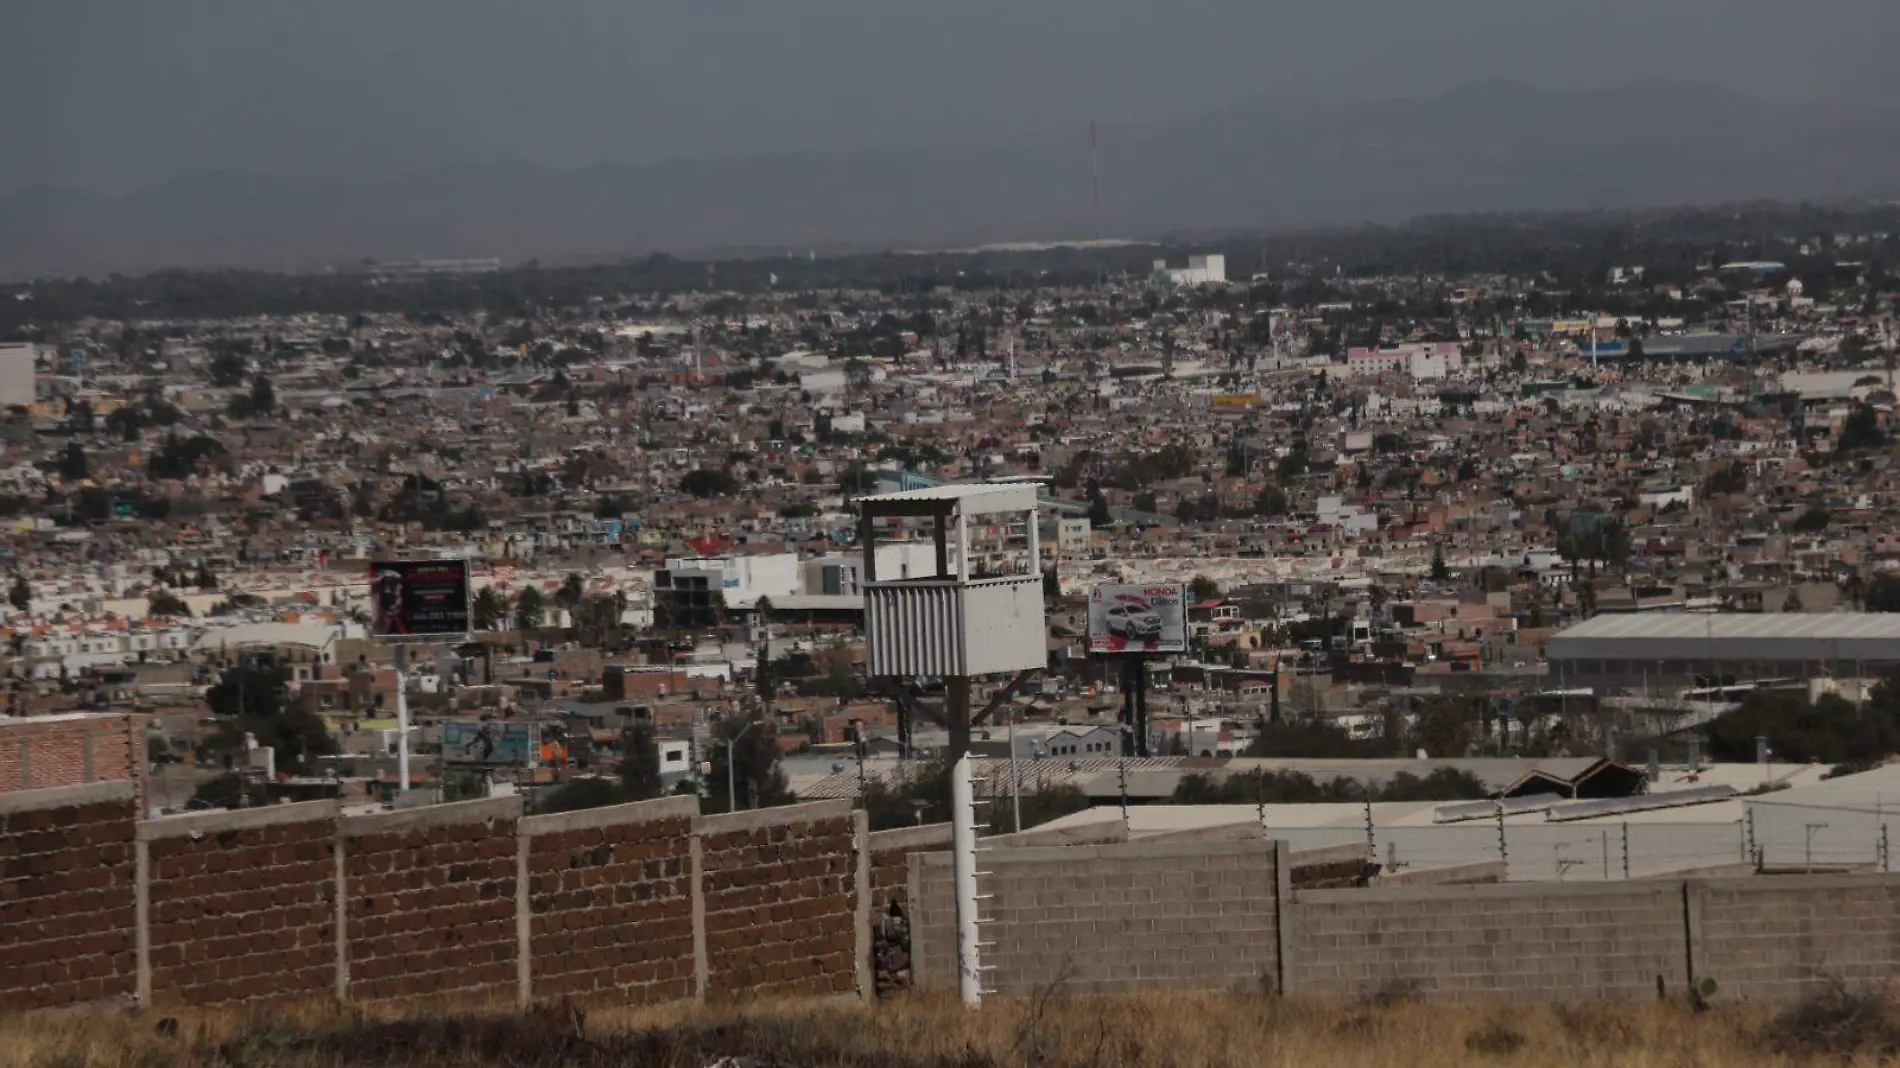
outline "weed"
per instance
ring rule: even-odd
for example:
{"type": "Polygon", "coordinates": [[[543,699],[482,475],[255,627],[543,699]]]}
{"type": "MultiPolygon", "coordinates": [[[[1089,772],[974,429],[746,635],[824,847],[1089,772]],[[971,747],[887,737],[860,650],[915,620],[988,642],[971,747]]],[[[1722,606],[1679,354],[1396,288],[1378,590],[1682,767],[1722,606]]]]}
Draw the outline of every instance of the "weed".
{"type": "Polygon", "coordinates": [[[1840,980],[1831,980],[1826,988],[1773,1017],[1762,1037],[1769,1048],[1785,1055],[1849,1057],[1857,1055],[1891,1057],[1900,1052],[1900,1025],[1884,997],[1876,993],[1850,990],[1840,980]]]}
{"type": "Polygon", "coordinates": [[[1377,987],[1362,993],[1359,999],[1360,1005],[1379,1010],[1388,1010],[1417,1001],[1420,996],[1419,984],[1415,981],[1406,979],[1387,979],[1377,987]]]}
{"type": "Polygon", "coordinates": [[[1521,1049],[1528,1042],[1524,1035],[1500,1022],[1495,1023],[1466,1035],[1464,1045],[1469,1052],[1496,1057],[1510,1056],[1521,1049]]]}

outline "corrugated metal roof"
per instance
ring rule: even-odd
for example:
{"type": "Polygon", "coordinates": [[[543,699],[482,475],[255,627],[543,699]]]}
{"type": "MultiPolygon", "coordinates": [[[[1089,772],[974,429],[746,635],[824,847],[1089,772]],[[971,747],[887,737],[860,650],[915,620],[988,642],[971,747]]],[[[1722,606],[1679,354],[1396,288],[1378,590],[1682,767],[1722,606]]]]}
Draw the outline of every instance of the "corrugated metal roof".
{"type": "Polygon", "coordinates": [[[925,501],[954,501],[961,505],[966,514],[1020,509],[1026,511],[1036,508],[1037,484],[1031,483],[995,484],[985,483],[951,483],[884,494],[861,496],[856,499],[861,504],[899,503],[925,501]]]}
{"type": "Polygon", "coordinates": [[[1551,643],[1574,638],[1719,638],[1882,638],[1900,641],[1900,613],[1854,613],[1802,614],[1656,612],[1600,615],[1553,635],[1551,643]]]}
{"type": "Polygon", "coordinates": [[[1746,660],[1879,661],[1900,660],[1900,614],[1868,613],[1803,614],[1799,613],[1764,614],[1657,612],[1601,615],[1552,636],[1545,650],[1550,661],[1603,660],[1746,660]]]}

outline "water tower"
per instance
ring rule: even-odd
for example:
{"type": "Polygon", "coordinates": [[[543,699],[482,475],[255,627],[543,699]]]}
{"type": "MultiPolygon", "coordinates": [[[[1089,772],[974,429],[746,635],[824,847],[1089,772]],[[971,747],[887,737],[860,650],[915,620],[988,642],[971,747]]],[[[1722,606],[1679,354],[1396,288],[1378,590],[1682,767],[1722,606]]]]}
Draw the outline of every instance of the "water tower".
{"type": "Polygon", "coordinates": [[[1036,487],[1033,483],[953,484],[858,498],[870,674],[874,678],[942,678],[945,685],[945,719],[949,734],[948,762],[953,763],[968,751],[971,732],[971,679],[976,676],[1029,673],[1047,666],[1036,487]],[[880,521],[887,541],[901,531],[914,539],[927,533],[934,551],[934,574],[880,579],[877,570],[880,521]]]}

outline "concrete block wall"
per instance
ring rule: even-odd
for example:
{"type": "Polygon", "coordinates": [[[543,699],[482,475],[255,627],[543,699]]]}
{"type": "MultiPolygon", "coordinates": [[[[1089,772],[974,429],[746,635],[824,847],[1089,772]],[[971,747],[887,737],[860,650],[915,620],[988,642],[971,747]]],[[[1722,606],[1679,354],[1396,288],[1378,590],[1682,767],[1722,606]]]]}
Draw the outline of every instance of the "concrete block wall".
{"type": "MultiPolygon", "coordinates": [[[[327,995],[353,1002],[447,998],[463,1005],[574,997],[620,1004],[699,998],[870,995],[871,912],[898,897],[897,858],[904,858],[917,985],[943,989],[955,980],[952,869],[940,827],[869,835],[863,814],[838,801],[701,818],[688,798],[523,820],[514,797],[343,819],[329,802],[139,821],[131,780],[0,794],[0,1007],[31,1009],[116,1000],[201,1005],[327,995]]],[[[1876,874],[1318,890],[1293,887],[1294,872],[1325,868],[1277,841],[1172,841],[984,850],[989,986],[1004,993],[1033,993],[1058,978],[1083,993],[1269,986],[1296,995],[1349,996],[1398,982],[1429,996],[1485,1001],[1642,1001],[1709,976],[1734,1000],[1788,1001],[1838,981],[1870,989],[1900,970],[1900,877],[1876,874]]],[[[1496,862],[1464,874],[1502,877],[1496,862]]]]}
{"type": "Polygon", "coordinates": [[[702,996],[729,997],[739,995],[775,997],[838,995],[868,989],[868,875],[862,814],[854,813],[848,801],[831,801],[698,818],[693,825],[696,879],[703,892],[696,920],[702,947],[699,988],[702,996]]]}
{"type": "Polygon", "coordinates": [[[133,783],[121,781],[26,792],[0,793],[0,1006],[10,1009],[36,1009],[136,995],[138,903],[134,829],[137,807],[133,783]]]}
{"type": "Polygon", "coordinates": [[[449,996],[462,1003],[518,1001],[517,833],[522,801],[516,796],[389,812],[346,820],[342,829],[346,894],[346,950],[343,986],[345,999],[358,1004],[449,996]]]}
{"type": "MultiPolygon", "coordinates": [[[[1278,988],[1280,955],[1278,914],[1285,850],[1276,843],[1204,842],[986,849],[981,852],[984,936],[993,946],[982,952],[986,988],[1004,994],[1030,994],[1060,982],[1064,989],[1087,993],[1129,993],[1158,989],[1278,988]]],[[[921,853],[911,856],[912,964],[919,989],[944,990],[955,985],[956,930],[952,858],[950,853],[921,853]]]]}
{"type": "Polygon", "coordinates": [[[204,813],[137,825],[145,920],[139,993],[143,1002],[158,1006],[223,1004],[259,999],[323,996],[334,990],[337,967],[337,908],[336,847],[338,812],[335,802],[316,802],[230,812],[204,813]]]}
{"type": "Polygon", "coordinates": [[[1299,852],[1291,855],[1290,885],[1295,890],[1344,888],[1364,885],[1368,878],[1368,847],[1363,843],[1351,843],[1299,852]]]}
{"type": "Polygon", "coordinates": [[[1468,1000],[1535,1002],[1580,1001],[1638,1001],[1656,998],[1659,977],[1666,991],[1681,993],[1688,989],[1687,920],[1682,885],[1633,883],[1618,885],[1501,885],[1302,891],[1289,915],[1288,989],[1301,995],[1352,996],[1393,984],[1405,984],[1423,995],[1468,1000]]]}
{"type": "Polygon", "coordinates": [[[1768,878],[1732,879],[1687,884],[1695,974],[1716,979],[1722,1000],[1783,1001],[1826,990],[1838,981],[1855,990],[1878,990],[1900,971],[1900,878],[1873,876],[1823,876],[1793,875],[1768,878]]]}
{"type": "Polygon", "coordinates": [[[584,811],[528,817],[521,822],[527,931],[521,959],[528,964],[526,1000],[565,998],[610,1001],[617,1004],[656,1003],[689,999],[696,993],[692,826],[699,802],[692,797],[672,797],[584,811]]]}

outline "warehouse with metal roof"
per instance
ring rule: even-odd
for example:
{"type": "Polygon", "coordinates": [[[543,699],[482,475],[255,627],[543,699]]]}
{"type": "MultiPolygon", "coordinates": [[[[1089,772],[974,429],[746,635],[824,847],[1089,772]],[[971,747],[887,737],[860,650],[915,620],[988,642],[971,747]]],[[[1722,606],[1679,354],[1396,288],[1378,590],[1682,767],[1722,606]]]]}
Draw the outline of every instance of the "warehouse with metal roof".
{"type": "Polygon", "coordinates": [[[1600,615],[1552,636],[1544,649],[1552,678],[1559,686],[1592,686],[1601,694],[1623,690],[1653,692],[1672,686],[1702,685],[1712,676],[1737,683],[1770,679],[1863,678],[1900,667],[1900,614],[1868,613],[1800,614],[1748,614],[1653,612],[1600,615]]]}

